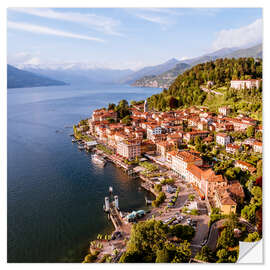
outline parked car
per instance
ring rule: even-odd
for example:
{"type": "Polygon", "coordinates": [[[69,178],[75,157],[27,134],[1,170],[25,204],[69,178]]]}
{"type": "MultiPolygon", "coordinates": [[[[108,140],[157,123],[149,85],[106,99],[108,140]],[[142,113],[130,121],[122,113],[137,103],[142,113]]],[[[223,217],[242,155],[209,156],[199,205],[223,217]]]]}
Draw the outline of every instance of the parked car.
{"type": "Polygon", "coordinates": [[[176,220],[182,221],[184,219],[182,218],[184,217],[180,216],[176,218],[178,219],[176,220]]]}
{"type": "Polygon", "coordinates": [[[202,246],[206,245],[207,241],[207,238],[205,239],[204,240],[201,244],[202,246]]]}

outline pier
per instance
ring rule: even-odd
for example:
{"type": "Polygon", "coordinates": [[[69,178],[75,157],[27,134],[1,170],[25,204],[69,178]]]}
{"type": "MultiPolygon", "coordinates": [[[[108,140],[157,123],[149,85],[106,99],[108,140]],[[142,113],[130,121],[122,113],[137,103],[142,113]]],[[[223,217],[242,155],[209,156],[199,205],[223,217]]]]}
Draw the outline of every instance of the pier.
{"type": "MultiPolygon", "coordinates": [[[[105,197],[105,201],[104,210],[107,214],[108,212],[108,216],[112,222],[116,231],[120,231],[126,234],[127,233],[129,233],[131,226],[130,224],[125,221],[124,220],[119,210],[119,205],[118,196],[116,195],[113,197],[114,199],[111,203],[109,197],[105,197]]],[[[109,188],[110,194],[112,190],[112,187],[109,188]]]]}
{"type": "Polygon", "coordinates": [[[115,230],[120,231],[121,231],[123,226],[122,219],[118,210],[113,204],[112,202],[109,213],[109,216],[115,228],[115,230]]]}

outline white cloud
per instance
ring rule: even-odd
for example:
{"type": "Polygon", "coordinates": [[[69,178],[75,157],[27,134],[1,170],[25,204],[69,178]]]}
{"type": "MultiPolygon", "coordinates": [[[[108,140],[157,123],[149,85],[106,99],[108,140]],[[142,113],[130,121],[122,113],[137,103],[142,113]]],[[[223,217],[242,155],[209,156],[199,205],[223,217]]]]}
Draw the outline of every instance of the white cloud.
{"type": "Polygon", "coordinates": [[[40,17],[51,19],[66,21],[82,24],[89,28],[93,29],[100,32],[111,35],[122,36],[122,34],[115,29],[119,26],[120,22],[111,18],[94,14],[86,14],[75,12],[60,12],[52,9],[46,8],[12,8],[8,11],[12,11],[24,13],[40,17]]]}
{"type": "Polygon", "coordinates": [[[137,17],[144,20],[154,23],[156,23],[162,25],[168,25],[169,23],[169,22],[166,18],[159,16],[155,16],[147,14],[136,14],[136,18],[137,17]]]}
{"type": "Polygon", "coordinates": [[[241,28],[221,30],[217,35],[217,37],[213,44],[213,49],[215,50],[223,48],[238,47],[239,47],[256,44],[260,42],[262,42],[262,34],[263,30],[262,23],[262,19],[257,19],[257,20],[250,24],[241,28]]]}
{"type": "Polygon", "coordinates": [[[9,29],[10,28],[18,30],[30,32],[40,34],[51,35],[64,37],[69,38],[86,40],[100,42],[104,42],[104,40],[99,38],[83,35],[77,34],[75,33],[58,30],[42,26],[35,25],[22,22],[18,22],[8,21],[7,25],[9,29]]]}

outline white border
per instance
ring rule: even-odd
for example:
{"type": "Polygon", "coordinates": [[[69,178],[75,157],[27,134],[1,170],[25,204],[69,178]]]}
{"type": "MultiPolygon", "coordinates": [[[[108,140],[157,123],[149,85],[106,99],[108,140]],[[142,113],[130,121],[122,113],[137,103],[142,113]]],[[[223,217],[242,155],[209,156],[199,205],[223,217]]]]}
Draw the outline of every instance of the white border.
{"type": "MultiPolygon", "coordinates": [[[[7,150],[6,141],[7,136],[6,91],[6,11],[7,7],[216,7],[264,7],[264,40],[263,44],[264,50],[264,93],[264,209],[268,203],[269,184],[266,182],[270,181],[269,174],[267,168],[267,162],[269,162],[269,141],[268,143],[270,110],[269,101],[270,90],[269,77],[269,50],[270,46],[269,37],[269,26],[270,16],[269,1],[257,0],[247,0],[243,1],[239,0],[215,1],[203,0],[205,1],[193,0],[184,1],[168,0],[164,1],[158,0],[139,0],[135,1],[115,0],[113,2],[108,0],[88,1],[82,0],[73,1],[67,0],[42,0],[30,1],[26,0],[22,1],[14,0],[8,1],[1,1],[0,15],[1,51],[0,66],[1,64],[0,75],[1,88],[0,107],[1,130],[0,135],[0,169],[1,179],[0,196],[1,204],[0,213],[2,214],[0,220],[1,236],[0,241],[1,245],[0,254],[0,258],[1,268],[13,269],[19,267],[22,269],[36,269],[37,267],[41,269],[54,268],[76,269],[80,267],[103,268],[103,267],[118,268],[135,268],[139,267],[146,268],[153,267],[158,268],[169,267],[169,265],[129,264],[114,265],[102,264],[89,265],[75,264],[52,264],[49,266],[45,264],[6,264],[7,223],[6,219],[7,199],[7,181],[6,183],[7,175],[6,167],[7,163],[7,150]]],[[[268,264],[267,253],[269,252],[267,242],[269,235],[264,229],[264,243],[265,265],[229,265],[229,267],[246,267],[244,268],[264,267],[268,264]]],[[[190,264],[183,265],[171,265],[170,267],[178,268],[183,267],[198,267],[202,268],[215,267],[228,267],[228,265],[212,264],[214,265],[190,264]]],[[[268,213],[267,215],[268,208],[264,213],[264,228],[267,228],[268,213]]]]}

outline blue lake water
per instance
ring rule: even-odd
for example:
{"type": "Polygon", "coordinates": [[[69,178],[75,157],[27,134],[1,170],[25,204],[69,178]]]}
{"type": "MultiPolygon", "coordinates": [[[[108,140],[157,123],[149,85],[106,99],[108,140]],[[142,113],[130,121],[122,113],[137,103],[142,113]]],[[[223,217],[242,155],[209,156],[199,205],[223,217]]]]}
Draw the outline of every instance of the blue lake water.
{"type": "Polygon", "coordinates": [[[104,197],[108,195],[108,187],[113,186],[115,194],[119,195],[119,203],[122,210],[138,209],[144,206],[144,195],[151,196],[146,191],[138,189],[139,181],[130,178],[122,171],[109,162],[104,168],[100,168],[91,163],[89,154],[79,151],[76,144],[72,144],[70,135],[72,125],[82,119],[88,118],[96,108],[105,107],[108,103],[117,102],[122,99],[133,100],[140,100],[160,91],[160,89],[139,88],[122,85],[71,85],[67,86],[8,89],[8,262],[80,262],[86,253],[89,241],[94,239],[99,232],[111,232],[113,228],[102,209],[104,197]]]}

